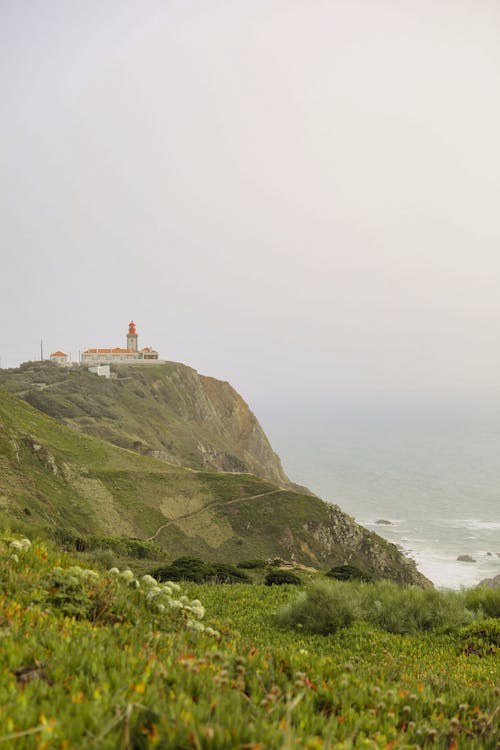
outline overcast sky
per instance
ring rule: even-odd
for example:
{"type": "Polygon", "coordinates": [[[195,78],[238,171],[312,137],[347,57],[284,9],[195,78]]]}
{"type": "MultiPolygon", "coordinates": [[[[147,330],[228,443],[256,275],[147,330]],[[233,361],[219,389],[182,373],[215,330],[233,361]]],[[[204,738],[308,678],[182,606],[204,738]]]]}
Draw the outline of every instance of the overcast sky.
{"type": "Polygon", "coordinates": [[[2,256],[0,284],[0,357],[4,367],[38,356],[41,337],[47,353],[60,348],[76,357],[84,346],[122,346],[130,318],[138,324],[140,345],[154,345],[163,356],[232,382],[253,405],[314,400],[444,397],[497,398],[500,378],[500,6],[497,0],[89,0],[0,0],[0,225],[2,256]]]}

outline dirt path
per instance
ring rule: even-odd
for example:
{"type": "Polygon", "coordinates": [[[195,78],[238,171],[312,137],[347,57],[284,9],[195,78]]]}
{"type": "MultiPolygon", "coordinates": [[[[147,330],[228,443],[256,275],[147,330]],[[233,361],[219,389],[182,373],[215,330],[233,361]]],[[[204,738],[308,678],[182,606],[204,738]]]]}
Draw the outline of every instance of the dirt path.
{"type": "MultiPolygon", "coordinates": [[[[154,534],[146,539],[146,541],[153,541],[163,529],[179,521],[195,516],[220,503],[220,500],[214,500],[197,510],[170,520],[164,524],[160,525],[154,534]]],[[[273,495],[282,492],[287,491],[279,488],[268,492],[264,492],[251,496],[240,497],[228,501],[223,505],[228,505],[245,501],[254,500],[259,498],[273,495]]]]}

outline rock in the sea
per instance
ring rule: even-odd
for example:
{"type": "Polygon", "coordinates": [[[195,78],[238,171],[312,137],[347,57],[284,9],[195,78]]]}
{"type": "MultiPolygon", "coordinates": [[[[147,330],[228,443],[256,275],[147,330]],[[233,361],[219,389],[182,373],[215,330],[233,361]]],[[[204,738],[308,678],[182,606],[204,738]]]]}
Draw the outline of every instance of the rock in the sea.
{"type": "Polygon", "coordinates": [[[492,578],[488,578],[484,579],[479,582],[478,587],[499,588],[500,588],[500,575],[497,575],[492,578]]]}
{"type": "Polygon", "coordinates": [[[467,554],[462,554],[464,555],[460,555],[457,557],[457,561],[461,561],[466,562],[475,563],[476,561],[471,555],[467,554]]]}
{"type": "Polygon", "coordinates": [[[392,522],[386,519],[377,519],[375,522],[376,524],[381,525],[393,525],[392,522]]]}

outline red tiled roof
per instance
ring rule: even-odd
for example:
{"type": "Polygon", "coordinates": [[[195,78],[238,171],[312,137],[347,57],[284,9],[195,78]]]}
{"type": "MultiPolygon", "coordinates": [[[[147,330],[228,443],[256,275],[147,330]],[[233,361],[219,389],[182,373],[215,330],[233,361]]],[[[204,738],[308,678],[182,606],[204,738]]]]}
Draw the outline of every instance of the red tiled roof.
{"type": "Polygon", "coordinates": [[[50,357],[67,357],[68,355],[61,351],[57,351],[55,352],[50,354],[50,357]]]}

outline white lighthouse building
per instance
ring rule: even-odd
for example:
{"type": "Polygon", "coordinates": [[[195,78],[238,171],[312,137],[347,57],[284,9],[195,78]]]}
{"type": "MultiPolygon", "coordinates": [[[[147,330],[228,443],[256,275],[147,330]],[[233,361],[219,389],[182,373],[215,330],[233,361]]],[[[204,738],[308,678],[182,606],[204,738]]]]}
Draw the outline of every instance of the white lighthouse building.
{"type": "Polygon", "coordinates": [[[138,336],[135,321],[130,321],[128,328],[128,332],[126,338],[126,348],[91,348],[84,351],[81,358],[82,364],[87,364],[91,365],[119,363],[123,364],[127,363],[158,362],[159,358],[158,352],[150,346],[139,350],[138,345],[138,336]]]}

